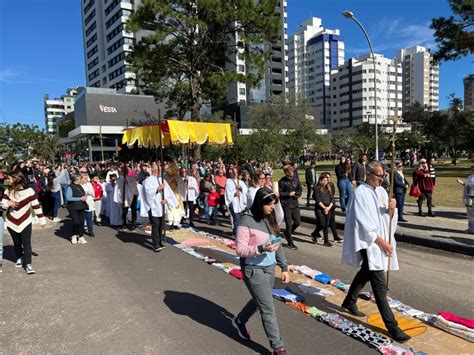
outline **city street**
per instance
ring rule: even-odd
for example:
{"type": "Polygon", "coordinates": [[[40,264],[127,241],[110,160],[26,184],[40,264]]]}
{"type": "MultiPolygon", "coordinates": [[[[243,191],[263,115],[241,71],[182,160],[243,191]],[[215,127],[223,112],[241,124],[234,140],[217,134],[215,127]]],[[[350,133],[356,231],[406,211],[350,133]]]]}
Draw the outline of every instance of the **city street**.
{"type": "MultiPolygon", "coordinates": [[[[266,352],[268,345],[258,314],[249,321],[253,342],[240,341],[229,320],[250,297],[243,283],[171,246],[159,253],[153,253],[145,242],[151,238],[142,232],[120,232],[107,227],[98,227],[87,245],[73,245],[67,240],[69,224],[66,220],[66,228],[54,229],[37,230],[33,231],[33,264],[37,273],[31,276],[14,267],[14,259],[10,236],[5,232],[6,252],[1,283],[2,310],[0,340],[1,353],[47,353],[128,354],[157,353],[240,354],[266,352]]],[[[434,313],[444,309],[473,319],[473,300],[472,280],[472,258],[423,248],[400,245],[399,256],[401,271],[393,274],[390,295],[415,308],[434,313]]],[[[286,348],[293,354],[364,354],[377,352],[365,345],[275,300],[280,325],[286,348]]],[[[313,228],[309,225],[303,225],[297,238],[298,251],[285,250],[290,263],[305,264],[349,283],[357,270],[340,265],[341,244],[331,248],[310,244],[307,235],[313,228]]],[[[215,232],[227,228],[215,227],[209,230],[205,224],[204,229],[215,232]]]]}

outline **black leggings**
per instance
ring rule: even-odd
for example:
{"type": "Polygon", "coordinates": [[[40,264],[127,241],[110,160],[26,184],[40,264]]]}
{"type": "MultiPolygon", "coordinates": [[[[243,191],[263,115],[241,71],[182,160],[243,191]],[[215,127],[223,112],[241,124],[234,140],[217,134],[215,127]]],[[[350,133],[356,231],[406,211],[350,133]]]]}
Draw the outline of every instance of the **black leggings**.
{"type": "Polygon", "coordinates": [[[131,209],[132,219],[132,223],[136,222],[137,218],[137,202],[138,196],[136,195],[134,195],[131,202],[130,207],[126,207],[125,206],[122,210],[122,217],[123,225],[125,226],[127,223],[127,218],[128,210],[129,208],[131,209]]]}
{"type": "Polygon", "coordinates": [[[76,235],[77,236],[82,237],[84,233],[84,225],[85,217],[86,213],[85,210],[71,210],[69,211],[72,221],[73,225],[72,226],[72,235],[76,235]]]}
{"type": "Polygon", "coordinates": [[[32,225],[31,223],[20,232],[16,232],[10,228],[7,228],[13,240],[16,257],[18,259],[23,257],[24,264],[32,264],[32,250],[31,243],[32,225]]]}

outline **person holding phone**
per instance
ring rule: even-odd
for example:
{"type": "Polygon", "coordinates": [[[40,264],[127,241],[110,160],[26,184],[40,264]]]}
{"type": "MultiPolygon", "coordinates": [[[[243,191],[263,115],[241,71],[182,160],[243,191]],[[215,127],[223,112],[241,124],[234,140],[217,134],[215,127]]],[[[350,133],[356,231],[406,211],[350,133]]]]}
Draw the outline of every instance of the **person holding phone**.
{"type": "Polygon", "coordinates": [[[282,270],[281,277],[283,283],[289,283],[289,276],[287,263],[281,243],[279,224],[283,220],[282,215],[278,221],[275,212],[275,204],[278,200],[276,194],[267,188],[260,188],[257,192],[249,213],[243,215],[237,230],[237,244],[236,251],[240,259],[241,268],[244,282],[250,293],[252,298],[232,321],[233,325],[242,339],[250,340],[250,335],[245,325],[253,314],[258,310],[260,311],[262,322],[274,354],[286,354],[280,334],[272,295],[272,291],[275,279],[275,264],[279,264],[282,270]]]}

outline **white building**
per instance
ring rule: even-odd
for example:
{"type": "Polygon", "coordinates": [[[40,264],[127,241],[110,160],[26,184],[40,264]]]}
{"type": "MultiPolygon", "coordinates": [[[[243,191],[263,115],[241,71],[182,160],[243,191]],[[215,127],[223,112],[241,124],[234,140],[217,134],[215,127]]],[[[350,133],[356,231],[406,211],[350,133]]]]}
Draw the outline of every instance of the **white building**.
{"type": "Polygon", "coordinates": [[[411,106],[418,102],[423,106],[433,110],[439,110],[439,65],[433,62],[433,57],[428,49],[420,46],[413,47],[399,50],[397,54],[397,60],[403,63],[403,111],[409,110],[411,106]]]}
{"type": "MultiPolygon", "coordinates": [[[[356,58],[352,58],[331,73],[331,102],[332,106],[331,129],[341,129],[355,127],[365,122],[375,124],[374,68],[371,54],[356,58]]],[[[390,124],[397,108],[399,117],[401,116],[402,102],[402,65],[395,60],[386,58],[379,54],[375,54],[376,59],[377,111],[378,124],[385,125],[390,124]]]]}
{"type": "Polygon", "coordinates": [[[313,17],[302,23],[297,31],[290,38],[288,46],[289,48],[288,63],[289,73],[289,91],[290,95],[303,99],[313,108],[313,111],[319,120],[319,127],[329,128],[331,125],[331,112],[330,79],[331,71],[344,63],[344,45],[338,29],[332,30],[323,28],[321,19],[313,17]]]}
{"type": "MultiPolygon", "coordinates": [[[[242,82],[234,82],[228,84],[228,88],[227,99],[229,104],[241,104],[271,102],[275,96],[286,95],[288,90],[287,85],[288,78],[286,74],[288,70],[287,63],[288,58],[286,54],[288,47],[286,43],[288,38],[287,31],[287,1],[280,0],[275,11],[275,15],[279,16],[281,23],[282,30],[278,42],[265,44],[265,50],[270,50],[272,54],[264,69],[265,71],[264,78],[256,88],[247,88],[246,84],[242,82]]],[[[242,54],[244,50],[244,43],[236,36],[231,39],[237,46],[237,52],[228,54],[230,57],[226,64],[226,70],[233,71],[244,74],[248,69],[242,54]]]]}
{"type": "Polygon", "coordinates": [[[50,99],[48,94],[44,94],[44,106],[45,124],[45,128],[47,133],[53,135],[58,135],[58,124],[61,119],[67,114],[74,111],[74,103],[77,95],[80,90],[79,88],[67,88],[67,93],[59,98],[54,99],[50,99]]]}
{"type": "Polygon", "coordinates": [[[120,92],[125,93],[135,92],[137,88],[135,74],[129,71],[129,67],[125,60],[126,53],[130,51],[130,47],[136,41],[133,33],[125,31],[125,24],[128,17],[141,2],[141,0],[81,0],[83,35],[86,76],[87,87],[99,87],[116,89],[120,92]]]}

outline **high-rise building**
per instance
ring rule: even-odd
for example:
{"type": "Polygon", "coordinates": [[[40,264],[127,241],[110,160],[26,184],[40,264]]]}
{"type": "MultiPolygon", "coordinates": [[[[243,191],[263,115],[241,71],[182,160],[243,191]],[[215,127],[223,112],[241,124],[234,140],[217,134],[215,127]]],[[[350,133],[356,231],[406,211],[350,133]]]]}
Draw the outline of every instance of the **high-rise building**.
{"type": "Polygon", "coordinates": [[[80,88],[67,88],[67,94],[63,95],[59,98],[54,99],[50,99],[48,94],[44,94],[44,106],[45,124],[45,128],[47,133],[53,135],[58,135],[58,123],[63,117],[69,113],[74,111],[74,106],[75,100],[80,88]]]}
{"type": "Polygon", "coordinates": [[[131,93],[137,90],[135,74],[131,72],[125,58],[134,42],[136,37],[133,33],[125,31],[125,24],[129,15],[134,11],[142,0],[81,0],[86,77],[87,87],[94,87],[112,88],[124,93],[131,93]]]}
{"type": "Polygon", "coordinates": [[[464,108],[467,109],[474,109],[474,74],[470,74],[463,78],[464,90],[464,108]]]}
{"type": "MultiPolygon", "coordinates": [[[[244,82],[228,83],[228,89],[227,100],[229,104],[249,104],[254,103],[271,102],[274,98],[287,94],[287,83],[288,79],[286,74],[288,69],[287,64],[288,57],[286,53],[288,49],[286,42],[288,38],[287,31],[287,1],[280,0],[274,13],[279,16],[282,31],[277,42],[264,44],[266,50],[271,51],[271,56],[265,67],[265,71],[264,78],[257,87],[252,88],[248,88],[244,82]]],[[[236,34],[231,40],[236,42],[237,52],[230,54],[230,59],[226,64],[226,70],[231,71],[236,71],[240,73],[246,73],[247,67],[244,59],[242,55],[244,50],[244,44],[236,34]]]]}
{"type": "Polygon", "coordinates": [[[323,28],[321,19],[313,17],[302,23],[297,31],[290,37],[289,44],[288,66],[289,88],[289,94],[296,97],[304,100],[312,107],[315,114],[319,119],[320,127],[328,129],[331,125],[331,114],[330,79],[331,71],[344,63],[344,45],[338,29],[332,30],[323,28]]]}
{"type": "Polygon", "coordinates": [[[397,54],[397,60],[402,62],[403,70],[403,112],[407,111],[417,102],[428,109],[435,110],[439,110],[439,65],[433,61],[433,57],[428,48],[418,46],[408,48],[399,50],[397,54]]]}
{"type": "Polygon", "coordinates": [[[331,73],[331,109],[332,129],[340,129],[354,127],[364,123],[375,124],[375,97],[377,101],[377,122],[381,125],[386,125],[391,123],[397,108],[399,117],[401,116],[402,100],[402,65],[394,59],[389,59],[379,54],[375,54],[376,66],[376,72],[374,77],[373,57],[369,54],[356,58],[352,58],[331,73]],[[374,80],[376,79],[377,92],[374,96],[374,80]]]}

